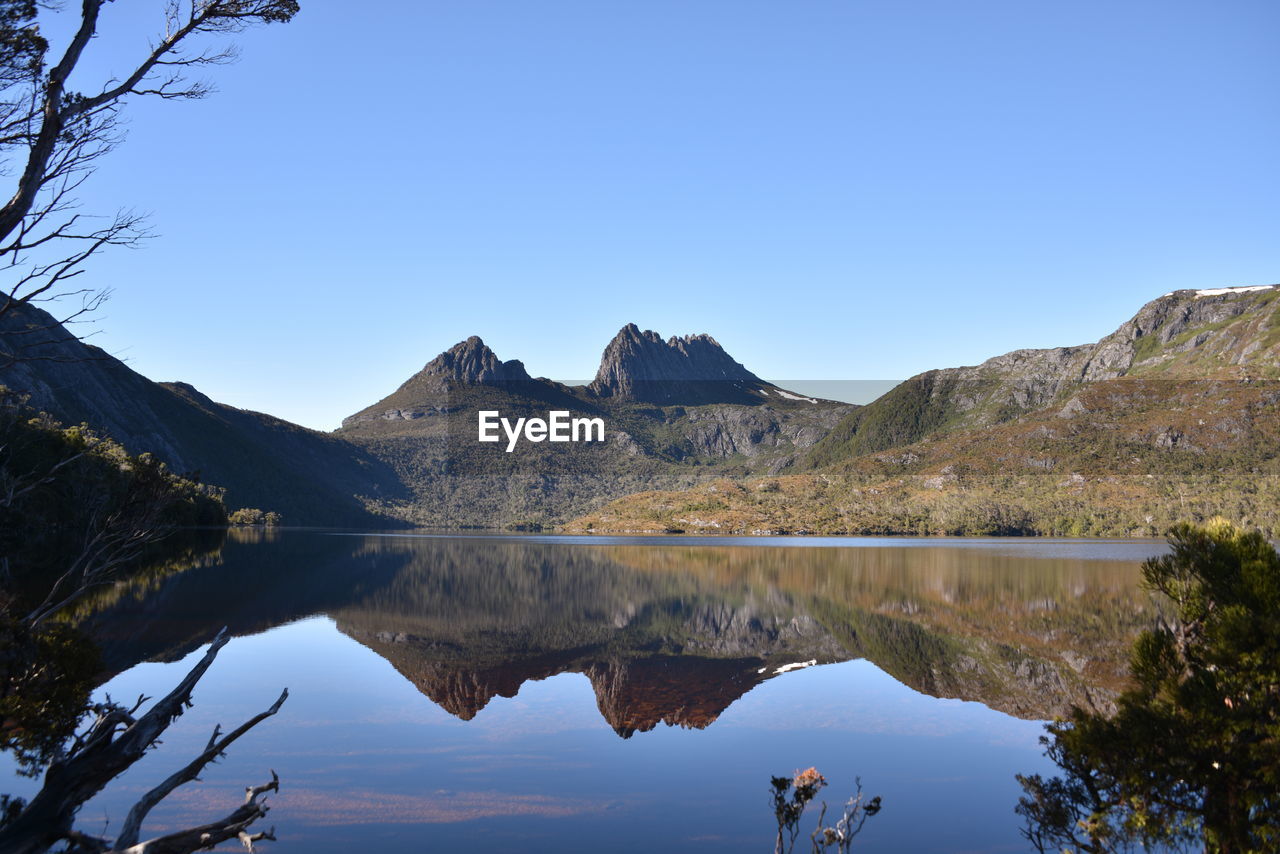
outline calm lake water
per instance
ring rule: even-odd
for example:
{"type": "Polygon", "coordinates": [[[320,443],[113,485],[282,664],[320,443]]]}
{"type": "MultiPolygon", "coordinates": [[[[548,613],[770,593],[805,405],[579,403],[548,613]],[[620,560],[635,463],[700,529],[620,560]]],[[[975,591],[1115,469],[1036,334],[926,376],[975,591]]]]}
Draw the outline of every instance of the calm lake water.
{"type": "MultiPolygon", "coordinates": [[[[771,851],[773,827],[768,778],[816,765],[832,784],[823,793],[834,809],[853,791],[857,777],[884,805],[854,846],[862,852],[1022,852],[1015,774],[1049,771],[1037,742],[1043,721],[1077,703],[1107,702],[1122,685],[1129,641],[1156,613],[1137,583],[1140,561],[1165,549],[1156,542],[1045,540],[610,538],[374,535],[300,531],[241,536],[186,571],[122,584],[85,606],[82,625],[102,644],[108,670],[101,692],[122,700],[167,693],[224,624],[234,636],[195,691],[195,707],[173,725],[161,746],[80,812],[82,829],[117,828],[131,801],[202,749],[215,722],[230,728],[267,707],[286,685],[291,695],[281,711],[234,745],[228,758],[163,802],[143,836],[231,811],[245,787],[281,775],[281,792],[270,799],[278,851],[705,852],[771,851]]],[[[30,791],[32,782],[15,778],[2,792],[30,791]]]]}

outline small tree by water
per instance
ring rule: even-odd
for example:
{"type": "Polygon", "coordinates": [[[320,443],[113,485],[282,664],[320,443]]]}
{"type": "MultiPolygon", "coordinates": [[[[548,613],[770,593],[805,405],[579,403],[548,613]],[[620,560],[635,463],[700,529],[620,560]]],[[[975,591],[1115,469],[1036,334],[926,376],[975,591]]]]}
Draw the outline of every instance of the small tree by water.
{"type": "Polygon", "coordinates": [[[1077,709],[1066,719],[1048,725],[1042,744],[1063,773],[1058,777],[1018,776],[1025,792],[1016,810],[1027,821],[1023,834],[1040,851],[1114,852],[1166,848],[1190,848],[1222,853],[1274,851],[1280,848],[1280,555],[1260,532],[1243,530],[1220,518],[1202,526],[1179,524],[1168,535],[1172,552],[1143,564],[1143,584],[1172,603],[1173,619],[1141,634],[1133,647],[1131,665],[1133,686],[1120,696],[1114,716],[1077,709]]]}

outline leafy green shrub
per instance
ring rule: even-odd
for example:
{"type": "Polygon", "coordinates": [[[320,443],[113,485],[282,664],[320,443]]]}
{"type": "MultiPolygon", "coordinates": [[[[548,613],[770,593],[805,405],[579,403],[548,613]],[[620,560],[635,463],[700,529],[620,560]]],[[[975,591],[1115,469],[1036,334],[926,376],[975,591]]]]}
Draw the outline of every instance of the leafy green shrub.
{"type": "Polygon", "coordinates": [[[273,511],[265,511],[255,508],[239,508],[228,516],[228,524],[235,526],[259,526],[274,527],[282,524],[282,515],[273,511]]]}

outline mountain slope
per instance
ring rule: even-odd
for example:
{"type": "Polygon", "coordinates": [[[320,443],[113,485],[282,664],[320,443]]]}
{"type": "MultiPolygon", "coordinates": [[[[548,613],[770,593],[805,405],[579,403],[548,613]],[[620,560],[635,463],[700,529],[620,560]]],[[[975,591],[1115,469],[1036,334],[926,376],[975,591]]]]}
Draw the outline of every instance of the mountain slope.
{"type": "Polygon", "coordinates": [[[1280,285],[1249,288],[1175,291],[1152,301],[1110,335],[1093,344],[1038,350],[1019,350],[992,358],[978,366],[933,370],[911,378],[877,400],[850,415],[806,456],[807,466],[816,467],[910,443],[943,432],[996,425],[1064,400],[1072,391],[1090,383],[1123,377],[1159,378],[1171,381],[1212,378],[1280,378],[1280,285]]]}
{"type": "Polygon", "coordinates": [[[401,496],[397,478],[385,465],[361,449],[342,440],[267,415],[216,403],[186,383],[155,383],[103,351],[74,338],[47,313],[33,306],[16,306],[0,319],[0,384],[27,396],[29,404],[68,424],[86,423],[119,442],[132,453],[152,452],[176,472],[197,474],[202,481],[225,488],[227,508],[254,507],[280,512],[289,524],[338,525],[369,524],[375,521],[358,496],[377,498],[401,496]]]}
{"type": "Polygon", "coordinates": [[[67,423],[84,423],[119,440],[130,452],[152,452],[176,471],[188,472],[225,489],[229,507],[254,506],[283,513],[288,524],[385,525],[389,519],[436,526],[502,527],[543,524],[587,511],[604,500],[655,486],[674,488],[693,485],[715,472],[743,474],[788,466],[854,407],[786,392],[752,375],[705,334],[664,340],[653,333],[626,326],[605,351],[595,383],[577,388],[530,376],[520,361],[500,359],[476,336],[438,355],[387,397],[347,418],[338,434],[321,434],[270,416],[219,404],[185,383],[154,383],[103,352],[76,339],[41,310],[17,305],[0,319],[0,383],[28,397],[30,404],[67,423]],[[544,418],[553,410],[601,421],[605,429],[590,434],[592,442],[522,441],[508,451],[508,441],[479,442],[477,419],[481,410],[497,411],[510,420],[544,418]]]}
{"type": "Polygon", "coordinates": [[[758,378],[733,359],[708,335],[664,339],[629,324],[607,345],[595,380],[587,386],[570,386],[529,375],[520,361],[504,361],[475,336],[438,355],[387,397],[345,419],[340,434],[388,464],[413,491],[412,499],[382,504],[386,513],[421,524],[482,526],[537,525],[572,517],[610,498],[656,486],[679,489],[718,474],[763,472],[787,467],[855,406],[796,395],[758,378]],[[513,424],[519,419],[547,418],[552,409],[603,422],[604,441],[561,442],[520,440],[478,441],[479,412],[492,410],[513,424]]]}
{"type": "Polygon", "coordinates": [[[660,490],[619,500],[569,524],[569,530],[640,531],[712,529],[724,532],[805,531],[829,533],[1159,535],[1175,520],[1225,514],[1271,531],[1280,527],[1280,287],[1174,292],[1152,301],[1115,332],[1093,345],[1013,352],[976,366],[932,371],[913,377],[876,401],[852,413],[810,452],[802,467],[814,472],[764,480],[715,482],[686,491],[660,490]]]}

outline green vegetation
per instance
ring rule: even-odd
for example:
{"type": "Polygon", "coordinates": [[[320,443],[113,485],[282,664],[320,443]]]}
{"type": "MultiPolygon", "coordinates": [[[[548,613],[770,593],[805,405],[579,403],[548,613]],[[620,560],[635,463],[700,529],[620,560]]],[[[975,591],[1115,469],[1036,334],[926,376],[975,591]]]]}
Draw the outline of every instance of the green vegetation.
{"type": "Polygon", "coordinates": [[[936,405],[937,398],[947,399],[955,387],[955,381],[940,371],[930,371],[907,380],[892,389],[872,404],[854,411],[843,420],[806,455],[805,462],[809,467],[821,467],[852,457],[913,443],[943,428],[954,417],[950,407],[936,405]]]}
{"type": "Polygon", "coordinates": [[[0,557],[11,582],[0,598],[0,608],[12,611],[54,606],[75,591],[160,554],[161,544],[186,527],[225,525],[227,520],[219,491],[175,475],[149,454],[133,455],[83,426],[64,427],[9,398],[0,398],[0,557]]]}
{"type": "MultiPolygon", "coordinates": [[[[386,398],[346,420],[340,433],[328,436],[214,403],[182,383],[161,387],[114,366],[110,386],[121,400],[136,396],[155,416],[144,434],[198,462],[205,478],[227,487],[226,501],[241,524],[265,524],[267,510],[281,513],[291,524],[394,525],[542,530],[563,524],[572,531],[1002,535],[1155,536],[1179,519],[1202,520],[1222,511],[1267,531],[1277,528],[1274,478],[1280,476],[1280,400],[1276,310],[1280,289],[1209,295],[1180,292],[1154,300],[1112,335],[1090,346],[1012,352],[974,367],[930,371],[908,380],[866,407],[790,399],[762,389],[747,403],[656,405],[529,378],[517,363],[502,363],[476,339],[443,354],[386,398]],[[511,419],[544,415],[551,408],[606,421],[606,443],[522,445],[516,453],[476,440],[475,412],[495,408],[511,419]],[[472,356],[524,379],[487,381],[457,373],[472,356]]],[[[96,412],[93,400],[75,400],[81,411],[96,412]]]]}
{"type": "Polygon", "coordinates": [[[1179,292],[1152,301],[1114,334],[1091,346],[1012,352],[975,367],[929,371],[907,380],[874,402],[847,415],[789,469],[786,477],[755,480],[720,471],[735,480],[681,490],[660,487],[612,502],[566,525],[570,531],[1003,535],[1156,536],[1178,520],[1203,521],[1221,512],[1268,531],[1279,531],[1280,391],[1273,379],[1280,374],[1280,288],[1213,295],[1179,292]]]}
{"type": "Polygon", "coordinates": [[[618,531],[711,530],[723,533],[810,533],[947,535],[1157,536],[1179,520],[1203,521],[1222,513],[1268,531],[1280,531],[1280,388],[1270,381],[1246,382],[1210,379],[1178,381],[1120,378],[1092,383],[1072,394],[1072,405],[1045,409],[999,425],[943,432],[913,444],[845,459],[815,472],[754,480],[720,480],[683,491],[650,491],[614,501],[566,526],[568,530],[618,531]]]}
{"type": "Polygon", "coordinates": [[[10,617],[0,616],[0,750],[11,754],[18,763],[19,772],[32,777],[51,761],[88,708],[89,699],[100,665],[97,647],[82,634],[66,624],[56,623],[38,630],[10,617]]]}
{"type": "Polygon", "coordinates": [[[229,514],[228,523],[234,526],[256,526],[275,527],[282,524],[282,518],[280,514],[272,511],[265,512],[256,508],[241,508],[229,514]]]}
{"type": "Polygon", "coordinates": [[[796,475],[769,479],[778,489],[758,489],[755,481],[737,482],[720,480],[683,491],[650,491],[619,499],[562,527],[566,532],[712,532],[724,534],[788,534],[946,536],[1155,536],[1180,520],[1204,521],[1226,512],[1268,532],[1280,532],[1280,476],[1235,473],[1176,476],[1045,474],[976,475],[951,473],[933,476],[913,475],[891,478],[845,475],[796,475]]]}
{"type": "Polygon", "coordinates": [[[1204,526],[1177,525],[1169,535],[1172,554],[1147,561],[1142,569],[1146,585],[1173,604],[1173,619],[1143,633],[1133,646],[1131,669],[1134,685],[1120,697],[1114,717],[1080,709],[1048,726],[1047,753],[1064,774],[1049,780],[1037,775],[1018,777],[1026,793],[1017,809],[1027,822],[1024,834],[1041,853],[1070,846],[1081,852],[1115,852],[1162,846],[1202,845],[1211,853],[1275,851],[1280,844],[1280,556],[1261,532],[1244,530],[1217,518],[1204,526]]]}
{"type": "Polygon", "coordinates": [[[219,491],[176,476],[150,455],[132,455],[83,426],[65,427],[11,399],[0,388],[0,564],[6,584],[0,591],[0,750],[12,751],[23,770],[33,773],[48,764],[87,709],[90,688],[99,668],[97,648],[67,622],[60,622],[87,593],[111,589],[116,579],[169,565],[175,552],[186,556],[207,546],[185,530],[195,526],[225,526],[226,518],[219,491]]]}

